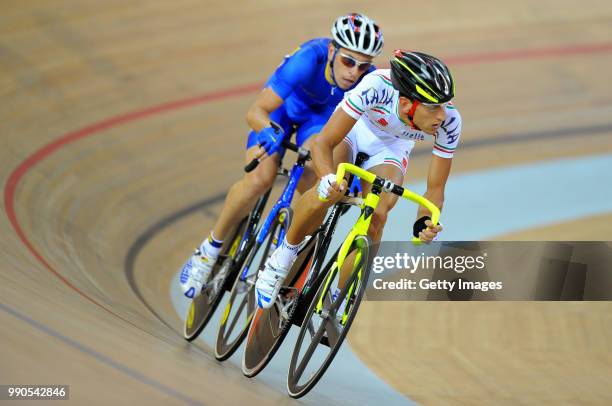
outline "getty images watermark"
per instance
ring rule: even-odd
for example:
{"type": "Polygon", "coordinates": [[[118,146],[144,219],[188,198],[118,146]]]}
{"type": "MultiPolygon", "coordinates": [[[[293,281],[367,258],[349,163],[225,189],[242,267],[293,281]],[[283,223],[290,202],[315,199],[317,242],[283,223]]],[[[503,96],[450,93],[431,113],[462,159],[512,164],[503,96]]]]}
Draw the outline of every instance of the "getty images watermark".
{"type": "Polygon", "coordinates": [[[385,241],[372,247],[368,265],[370,270],[366,295],[367,300],[379,301],[464,300],[476,301],[515,300],[557,300],[566,301],[589,300],[612,300],[612,242],[532,241],[488,241],[438,242],[419,246],[399,241],[385,241]]]}
{"type": "Polygon", "coordinates": [[[491,290],[500,290],[504,287],[502,281],[482,281],[460,278],[455,274],[462,274],[467,271],[486,271],[487,252],[479,255],[427,255],[423,252],[415,256],[405,252],[392,255],[378,255],[373,258],[372,265],[373,278],[371,280],[371,286],[376,290],[443,290],[447,291],[462,290],[477,290],[485,292],[491,290]],[[448,277],[437,278],[429,277],[414,277],[427,271],[446,271],[448,277]],[[396,276],[400,273],[408,273],[408,277],[388,279],[381,277],[383,273],[392,273],[396,276]]]}

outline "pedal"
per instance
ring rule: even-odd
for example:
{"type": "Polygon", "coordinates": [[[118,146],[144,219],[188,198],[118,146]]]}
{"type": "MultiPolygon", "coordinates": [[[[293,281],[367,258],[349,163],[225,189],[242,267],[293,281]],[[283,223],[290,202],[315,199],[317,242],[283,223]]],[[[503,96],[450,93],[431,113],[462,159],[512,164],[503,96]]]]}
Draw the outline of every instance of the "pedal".
{"type": "Polygon", "coordinates": [[[279,310],[279,314],[282,319],[286,322],[290,317],[289,310],[293,304],[293,300],[290,300],[292,299],[282,302],[279,310]]]}
{"type": "Polygon", "coordinates": [[[230,261],[226,261],[216,274],[212,278],[208,283],[206,289],[212,290],[214,296],[222,288],[230,266],[230,261]]]}
{"type": "Polygon", "coordinates": [[[297,288],[289,287],[282,287],[277,298],[277,304],[279,304],[279,313],[281,317],[285,320],[289,320],[291,315],[289,311],[293,306],[295,301],[299,294],[299,290],[297,288]]]}

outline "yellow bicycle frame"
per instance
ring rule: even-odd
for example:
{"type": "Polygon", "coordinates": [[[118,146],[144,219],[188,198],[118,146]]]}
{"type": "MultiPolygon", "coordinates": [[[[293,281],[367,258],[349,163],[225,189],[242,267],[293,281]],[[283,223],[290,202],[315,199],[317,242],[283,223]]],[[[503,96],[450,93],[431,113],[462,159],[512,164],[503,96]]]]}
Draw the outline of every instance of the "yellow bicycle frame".
{"type": "MultiPolygon", "coordinates": [[[[326,292],[329,284],[333,278],[336,271],[342,268],[351,246],[356,237],[360,235],[366,235],[369,228],[373,212],[376,208],[380,199],[379,195],[370,192],[366,197],[364,202],[360,207],[362,210],[361,214],[344,241],[339,251],[337,259],[327,277],[325,283],[323,292],[326,292]],[[366,206],[371,208],[370,214],[366,217],[366,206]]],[[[336,183],[341,184],[346,172],[351,173],[370,184],[374,183],[377,177],[374,173],[370,172],[352,164],[347,163],[343,163],[338,166],[336,177],[336,183]]],[[[424,206],[431,212],[431,220],[434,226],[438,224],[440,213],[439,208],[426,198],[411,191],[404,187],[402,197],[424,206]]],[[[323,296],[321,296],[316,307],[316,311],[319,312],[323,309],[323,296]]],[[[417,237],[413,237],[412,241],[415,245],[422,244],[421,240],[417,237]]],[[[344,314],[343,321],[346,316],[344,314]]]]}

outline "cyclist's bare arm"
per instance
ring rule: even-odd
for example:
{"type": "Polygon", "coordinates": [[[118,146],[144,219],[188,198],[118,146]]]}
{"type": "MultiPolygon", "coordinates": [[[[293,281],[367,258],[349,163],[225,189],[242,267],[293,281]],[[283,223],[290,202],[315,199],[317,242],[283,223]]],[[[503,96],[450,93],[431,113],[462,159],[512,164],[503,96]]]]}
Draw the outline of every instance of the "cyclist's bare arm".
{"type": "MultiPolygon", "coordinates": [[[[436,155],[432,155],[429,170],[427,182],[427,189],[423,196],[432,202],[441,210],[444,202],[444,195],[445,187],[451,170],[452,158],[443,158],[436,155]]],[[[442,227],[438,225],[436,233],[431,232],[429,228],[424,231],[424,234],[420,238],[425,241],[431,241],[438,232],[442,230],[442,227]]],[[[424,216],[431,216],[430,211],[423,206],[419,206],[418,213],[416,218],[418,219],[424,216]]],[[[426,224],[430,226],[432,222],[428,221],[426,224]]]]}
{"type": "MultiPolygon", "coordinates": [[[[427,184],[427,189],[424,196],[442,210],[442,208],[444,201],[444,193],[446,184],[450,173],[452,162],[452,158],[443,158],[432,154],[432,158],[430,163],[427,184]]],[[[419,218],[423,216],[429,216],[432,214],[423,206],[419,206],[418,217],[419,218]]]]}
{"type": "Polygon", "coordinates": [[[313,164],[316,173],[319,178],[326,175],[337,172],[333,160],[333,150],[344,138],[349,132],[357,121],[350,116],[341,109],[337,109],[330,118],[321,131],[312,141],[311,149],[313,164]]]}
{"type": "Polygon", "coordinates": [[[250,128],[257,132],[261,131],[262,129],[270,126],[270,114],[278,108],[284,103],[283,99],[271,88],[267,87],[261,91],[254,103],[252,104],[247,113],[246,119],[250,128]]]}

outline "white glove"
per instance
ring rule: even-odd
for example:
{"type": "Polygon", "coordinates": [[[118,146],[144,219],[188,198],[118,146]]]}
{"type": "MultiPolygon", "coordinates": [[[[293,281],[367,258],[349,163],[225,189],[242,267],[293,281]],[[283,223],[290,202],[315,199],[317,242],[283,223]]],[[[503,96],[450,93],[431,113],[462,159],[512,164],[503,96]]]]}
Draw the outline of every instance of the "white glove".
{"type": "Polygon", "coordinates": [[[332,184],[336,182],[336,175],[332,173],[323,176],[320,181],[317,190],[318,192],[319,200],[323,201],[327,201],[329,196],[329,190],[332,184]]]}

